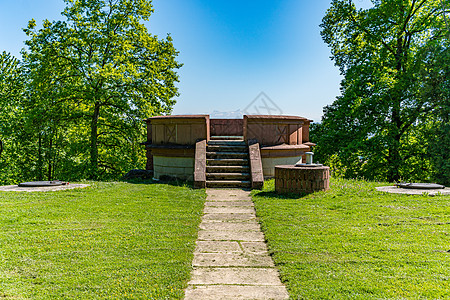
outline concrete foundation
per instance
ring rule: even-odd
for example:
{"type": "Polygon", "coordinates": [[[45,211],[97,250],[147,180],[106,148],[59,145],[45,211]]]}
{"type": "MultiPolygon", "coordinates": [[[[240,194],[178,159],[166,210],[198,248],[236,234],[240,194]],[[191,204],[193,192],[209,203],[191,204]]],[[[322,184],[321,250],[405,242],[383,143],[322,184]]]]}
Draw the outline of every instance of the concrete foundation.
{"type": "Polygon", "coordinates": [[[274,157],[262,158],[263,172],[264,178],[271,178],[275,177],[275,166],[280,165],[294,165],[300,160],[301,156],[297,156],[293,157],[274,157]]]}
{"type": "Polygon", "coordinates": [[[179,179],[192,181],[194,173],[194,157],[173,157],[153,156],[154,178],[158,179],[162,176],[167,176],[179,178],[179,179]]]}
{"type": "Polygon", "coordinates": [[[264,178],[270,178],[275,176],[275,165],[294,165],[315,145],[309,142],[309,125],[312,120],[296,116],[288,116],[256,115],[246,116],[242,119],[216,119],[210,120],[208,115],[175,115],[173,116],[158,116],[147,119],[147,141],[141,144],[146,145],[147,157],[146,169],[153,172],[156,179],[166,176],[192,181],[197,188],[212,187],[243,187],[262,188],[264,178]],[[229,150],[233,141],[226,143],[216,143],[219,141],[236,139],[243,145],[233,145],[238,149],[229,150]],[[224,166],[220,170],[211,166],[224,166]],[[197,147],[198,143],[202,143],[202,147],[197,147]],[[247,151],[241,148],[248,147],[247,151]]]}

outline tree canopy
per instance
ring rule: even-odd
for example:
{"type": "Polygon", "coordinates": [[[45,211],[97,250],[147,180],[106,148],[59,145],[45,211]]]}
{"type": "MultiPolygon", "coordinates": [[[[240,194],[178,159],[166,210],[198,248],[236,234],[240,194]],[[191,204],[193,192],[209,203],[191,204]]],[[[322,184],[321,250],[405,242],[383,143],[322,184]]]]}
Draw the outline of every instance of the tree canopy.
{"type": "Polygon", "coordinates": [[[171,112],[178,90],[175,84],[179,79],[176,70],[182,66],[176,59],[178,53],[174,47],[170,35],[162,39],[149,33],[145,25],[153,11],[150,0],[65,0],[66,7],[62,14],[66,19],[59,21],[44,21],[40,29],[32,19],[24,30],[29,38],[25,43],[27,48],[23,50],[21,65],[23,72],[21,79],[26,85],[24,95],[15,106],[20,112],[20,122],[15,122],[22,139],[35,164],[29,177],[42,178],[46,177],[85,178],[115,177],[130,169],[144,164],[144,152],[139,144],[144,138],[144,119],[151,116],[171,112]]]}
{"type": "Polygon", "coordinates": [[[433,172],[432,161],[429,157],[430,133],[445,122],[441,113],[443,109],[448,109],[448,75],[447,77],[449,43],[442,6],[440,0],[374,0],[372,9],[357,9],[353,1],[333,0],[323,20],[321,35],[331,49],[332,58],[344,77],[341,83],[341,94],[334,103],[324,108],[324,116],[320,125],[316,125],[312,133],[318,144],[316,151],[321,159],[338,161],[343,167],[342,173],[349,177],[361,176],[392,181],[426,179],[433,172]]]}
{"type": "Polygon", "coordinates": [[[17,169],[17,164],[13,163],[17,158],[16,149],[16,141],[14,137],[15,128],[14,126],[15,122],[12,120],[17,120],[17,116],[19,112],[18,108],[18,104],[24,96],[24,91],[23,72],[19,61],[6,52],[2,52],[0,55],[0,136],[0,168],[3,172],[0,172],[0,181],[9,182],[19,172],[17,169]]]}

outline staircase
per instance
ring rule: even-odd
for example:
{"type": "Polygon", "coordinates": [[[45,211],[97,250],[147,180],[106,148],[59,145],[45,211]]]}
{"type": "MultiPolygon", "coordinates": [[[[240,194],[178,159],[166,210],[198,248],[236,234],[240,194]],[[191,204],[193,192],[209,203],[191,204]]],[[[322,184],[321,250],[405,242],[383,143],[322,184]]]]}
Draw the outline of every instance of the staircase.
{"type": "Polygon", "coordinates": [[[242,136],[212,136],[207,146],[206,159],[207,157],[206,168],[206,187],[213,188],[250,188],[251,185],[248,148],[242,136]]]}

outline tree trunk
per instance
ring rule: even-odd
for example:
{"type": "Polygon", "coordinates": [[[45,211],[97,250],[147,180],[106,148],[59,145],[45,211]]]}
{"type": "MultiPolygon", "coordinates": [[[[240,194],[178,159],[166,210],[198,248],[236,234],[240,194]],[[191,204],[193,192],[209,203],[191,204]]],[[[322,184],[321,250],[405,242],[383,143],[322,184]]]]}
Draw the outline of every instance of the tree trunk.
{"type": "Polygon", "coordinates": [[[392,100],[392,107],[391,120],[392,118],[391,137],[388,147],[388,173],[387,178],[389,182],[398,182],[400,179],[400,175],[399,171],[401,164],[400,147],[401,131],[401,127],[402,123],[400,114],[401,108],[400,104],[401,100],[400,94],[397,93],[392,100]]]}
{"type": "Polygon", "coordinates": [[[38,145],[38,160],[37,164],[38,164],[37,170],[38,172],[37,176],[37,180],[40,181],[43,179],[43,174],[42,170],[43,166],[42,147],[42,134],[43,133],[39,132],[38,145]]]}
{"type": "MultiPolygon", "coordinates": [[[[389,182],[398,182],[400,179],[400,175],[399,171],[401,164],[400,148],[401,130],[402,125],[401,114],[402,88],[398,86],[393,89],[394,96],[391,98],[392,104],[392,108],[391,119],[392,123],[391,136],[392,138],[388,147],[388,164],[389,162],[388,170],[389,170],[387,178],[389,182]]],[[[397,49],[395,57],[397,76],[396,74],[397,83],[401,82],[403,77],[405,64],[404,59],[406,51],[403,47],[403,34],[399,33],[397,39],[397,49]]],[[[405,7],[401,7],[402,14],[405,7]]]]}
{"type": "Polygon", "coordinates": [[[389,145],[388,159],[388,163],[389,165],[387,166],[389,171],[387,176],[387,180],[390,182],[399,182],[400,178],[400,174],[399,171],[401,162],[400,151],[400,135],[396,134],[393,138],[391,145],[389,145]]]}
{"type": "Polygon", "coordinates": [[[50,137],[48,155],[49,156],[48,161],[47,176],[47,180],[50,181],[52,180],[52,159],[54,159],[54,157],[52,157],[52,153],[53,139],[54,138],[50,137]]]}
{"type": "Polygon", "coordinates": [[[100,109],[100,105],[97,101],[95,104],[94,111],[91,122],[91,126],[90,149],[90,175],[91,179],[97,179],[98,173],[98,146],[97,142],[98,136],[98,121],[100,109]]]}

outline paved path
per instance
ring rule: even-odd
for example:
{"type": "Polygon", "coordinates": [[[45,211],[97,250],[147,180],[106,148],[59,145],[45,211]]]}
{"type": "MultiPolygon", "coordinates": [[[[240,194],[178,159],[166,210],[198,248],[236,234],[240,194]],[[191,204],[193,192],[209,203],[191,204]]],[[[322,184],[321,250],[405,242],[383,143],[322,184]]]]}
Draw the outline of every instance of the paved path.
{"type": "Polygon", "coordinates": [[[221,190],[217,189],[207,189],[208,198],[205,204],[204,213],[200,227],[196,248],[194,255],[192,276],[185,294],[185,300],[196,299],[288,299],[288,294],[285,287],[280,281],[278,272],[275,268],[272,259],[268,254],[263,234],[257,221],[253,204],[247,191],[236,189],[221,190]]]}

